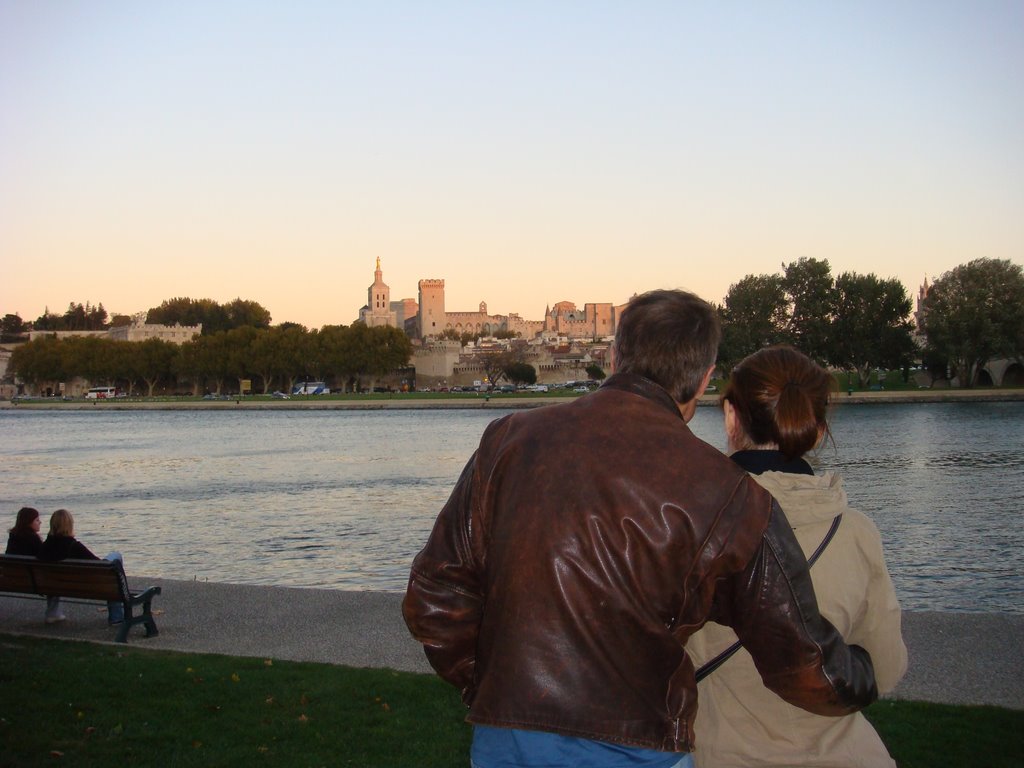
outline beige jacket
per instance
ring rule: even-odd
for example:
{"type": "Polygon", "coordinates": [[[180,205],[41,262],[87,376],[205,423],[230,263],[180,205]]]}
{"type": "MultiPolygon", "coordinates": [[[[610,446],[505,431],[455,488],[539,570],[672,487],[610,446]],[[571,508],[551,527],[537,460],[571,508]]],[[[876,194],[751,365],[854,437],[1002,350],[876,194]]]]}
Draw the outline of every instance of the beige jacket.
{"type": "MultiPolygon", "coordinates": [[[[901,635],[901,611],[885,564],[879,533],[869,517],[849,507],[840,477],[829,471],[820,476],[767,472],[753,477],[779,501],[808,557],[821,543],[835,515],[843,513],[842,522],[830,543],[810,571],[822,615],[833,623],[847,642],[865,647],[873,662],[879,694],[892,690],[907,668],[907,651],[901,635]]],[[[732,766],[788,766],[896,768],[873,726],[859,713],[838,717],[822,717],[792,706],[765,688],[747,651],[742,649],[699,684],[695,727],[697,768],[728,768],[732,766]]],[[[690,638],[686,646],[697,668],[737,640],[733,630],[710,622],[690,638]]]]}

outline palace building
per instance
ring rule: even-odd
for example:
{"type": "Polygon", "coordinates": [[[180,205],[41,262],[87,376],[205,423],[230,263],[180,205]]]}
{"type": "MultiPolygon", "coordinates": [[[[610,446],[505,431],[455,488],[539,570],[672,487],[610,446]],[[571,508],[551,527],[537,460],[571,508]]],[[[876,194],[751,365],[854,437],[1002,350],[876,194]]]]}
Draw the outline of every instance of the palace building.
{"type": "Polygon", "coordinates": [[[396,302],[390,300],[390,288],[383,280],[380,261],[377,257],[373,284],[369,286],[367,304],[359,310],[359,320],[369,326],[389,326],[404,329],[412,338],[424,340],[438,337],[447,330],[487,336],[506,331],[514,333],[527,341],[539,337],[578,339],[603,339],[614,335],[619,315],[625,304],[599,303],[585,303],[582,312],[572,302],[562,301],[546,308],[543,320],[526,320],[516,313],[505,315],[489,313],[486,302],[482,300],[475,311],[449,311],[445,304],[445,281],[441,279],[422,279],[418,281],[418,300],[406,299],[396,302]]]}

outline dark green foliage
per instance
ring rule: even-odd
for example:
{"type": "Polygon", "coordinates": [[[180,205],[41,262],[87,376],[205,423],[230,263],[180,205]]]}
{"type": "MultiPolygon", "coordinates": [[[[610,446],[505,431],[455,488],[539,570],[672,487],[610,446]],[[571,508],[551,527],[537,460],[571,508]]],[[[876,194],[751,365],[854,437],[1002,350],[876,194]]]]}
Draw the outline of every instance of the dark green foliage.
{"type": "Polygon", "coordinates": [[[107,327],[107,313],[102,304],[93,307],[88,301],[84,304],[71,302],[67,311],[62,315],[51,314],[48,310],[44,310],[44,314],[32,323],[34,330],[66,331],[103,330],[107,327]]]}
{"type": "Polygon", "coordinates": [[[506,378],[514,385],[531,385],[536,383],[537,376],[535,367],[526,362],[514,362],[506,367],[503,372],[506,378]]]}
{"type": "Polygon", "coordinates": [[[923,303],[923,324],[927,342],[929,360],[941,367],[943,360],[960,380],[961,386],[971,387],[975,384],[978,372],[990,359],[1001,357],[1023,357],[1024,351],[1024,268],[1007,260],[977,259],[943,274],[931,287],[923,303]]]}
{"type": "Polygon", "coordinates": [[[738,283],[731,285],[720,310],[722,326],[722,339],[719,351],[719,363],[726,372],[746,356],[764,347],[788,341],[788,303],[782,277],[775,275],[747,275],[738,283]]]}
{"type": "Polygon", "coordinates": [[[835,313],[830,340],[829,362],[840,369],[857,371],[860,389],[868,386],[871,371],[880,368],[898,368],[909,364],[917,350],[911,336],[912,326],[909,320],[911,303],[902,284],[896,279],[882,280],[873,274],[863,275],[848,272],[841,275],[835,281],[835,313]]]}

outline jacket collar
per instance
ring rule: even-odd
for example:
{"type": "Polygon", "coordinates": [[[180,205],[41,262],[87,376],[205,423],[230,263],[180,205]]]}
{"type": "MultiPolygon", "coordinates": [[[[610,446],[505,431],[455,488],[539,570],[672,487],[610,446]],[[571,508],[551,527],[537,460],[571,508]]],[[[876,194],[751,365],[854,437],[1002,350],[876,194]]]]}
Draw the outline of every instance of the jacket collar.
{"type": "Polygon", "coordinates": [[[665,389],[656,383],[644,377],[635,374],[625,373],[616,373],[606,379],[600,388],[628,392],[645,398],[662,406],[682,419],[677,403],[665,389]]]}
{"type": "Polygon", "coordinates": [[[768,450],[744,450],[733,453],[730,458],[737,464],[750,474],[759,475],[765,472],[771,471],[795,474],[814,475],[813,468],[802,458],[789,460],[778,450],[770,449],[768,450]]]}

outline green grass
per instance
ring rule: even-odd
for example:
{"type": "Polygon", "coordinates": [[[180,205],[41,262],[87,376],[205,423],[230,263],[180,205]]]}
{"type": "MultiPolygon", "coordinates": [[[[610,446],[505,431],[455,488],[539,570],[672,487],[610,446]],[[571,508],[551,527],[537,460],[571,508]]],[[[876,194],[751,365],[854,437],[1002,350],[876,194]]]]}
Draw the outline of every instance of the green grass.
{"type": "MultiPolygon", "coordinates": [[[[0,635],[0,768],[46,765],[89,766],[396,766],[467,766],[470,731],[463,721],[465,711],[454,690],[433,676],[307,663],[148,650],[140,648],[0,635]]],[[[943,765],[1024,766],[1024,711],[881,701],[867,711],[901,768],[943,765]]]]}

